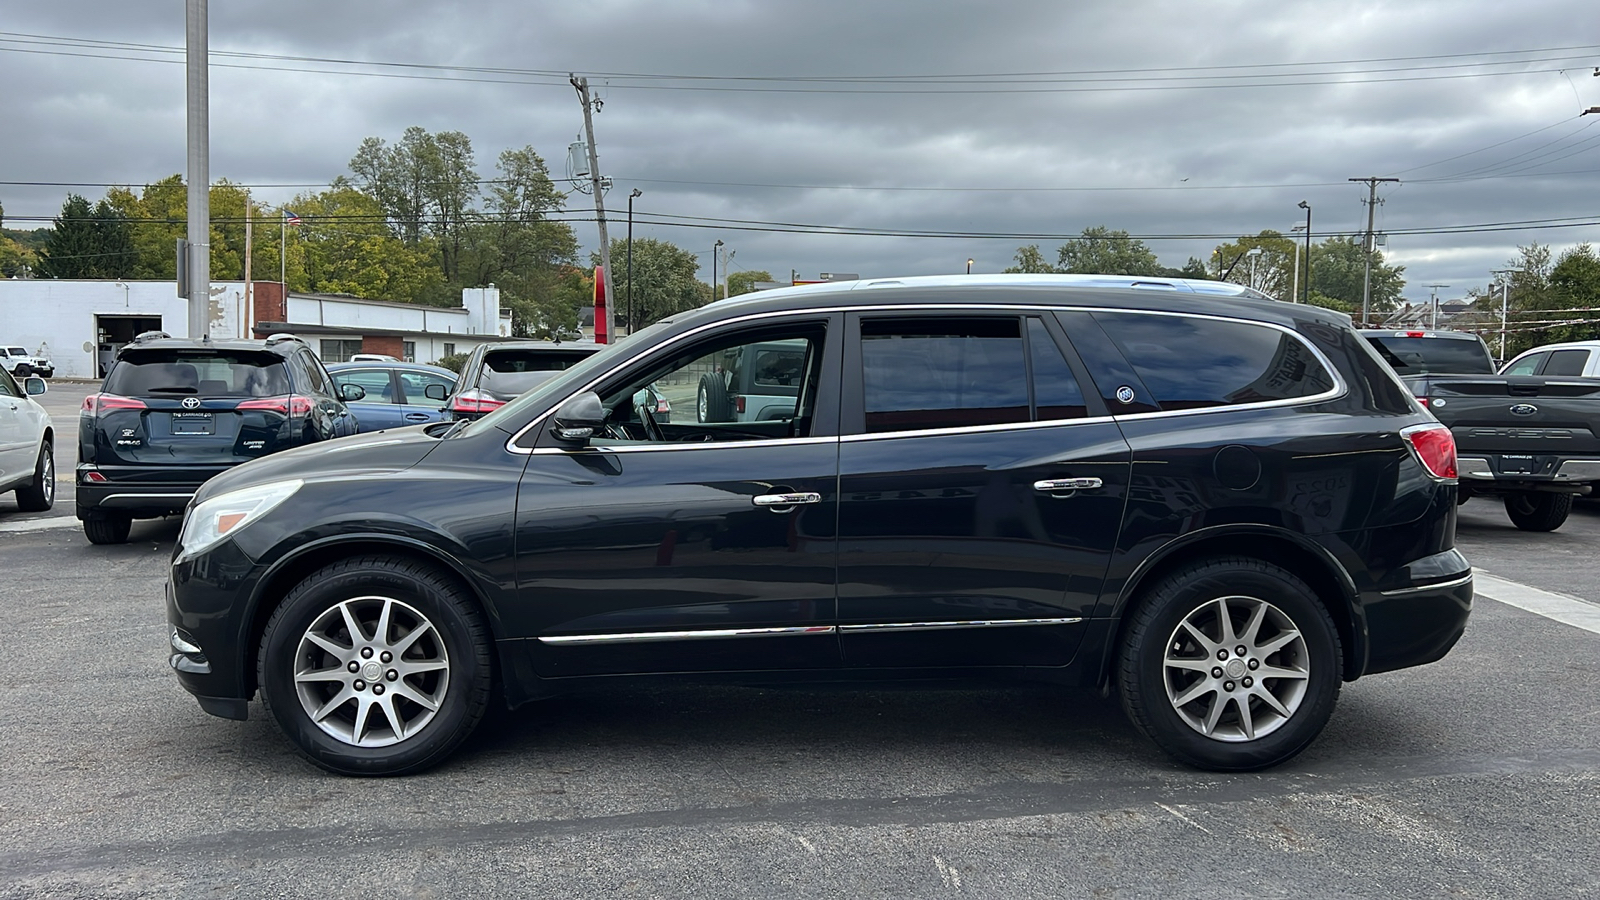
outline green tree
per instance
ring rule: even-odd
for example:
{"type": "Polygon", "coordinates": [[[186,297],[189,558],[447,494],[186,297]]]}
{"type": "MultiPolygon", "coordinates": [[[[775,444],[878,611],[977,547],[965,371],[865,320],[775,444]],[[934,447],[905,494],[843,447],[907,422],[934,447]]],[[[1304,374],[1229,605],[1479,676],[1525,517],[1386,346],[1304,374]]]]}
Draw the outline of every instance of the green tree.
{"type": "Polygon", "coordinates": [[[1543,327],[1529,331],[1537,337],[1529,343],[1531,347],[1546,342],[1590,340],[1600,336],[1600,315],[1590,311],[1600,307],[1600,257],[1589,243],[1584,243],[1564,250],[1549,271],[1548,290],[1544,305],[1523,315],[1543,327]]]}
{"type": "Polygon", "coordinates": [[[1037,244],[1018,248],[1015,255],[1016,264],[1003,270],[1006,273],[1039,274],[1045,274],[1057,272],[1056,268],[1046,261],[1037,244]]]}
{"type": "MultiPolygon", "coordinates": [[[[1273,230],[1264,230],[1257,235],[1241,237],[1238,241],[1220,245],[1212,252],[1221,267],[1217,277],[1225,273],[1228,282],[1244,285],[1281,299],[1290,299],[1289,294],[1293,285],[1293,268],[1301,254],[1299,247],[1294,241],[1273,230]]],[[[1199,260],[1191,258],[1190,265],[1198,264],[1199,260]]]]}
{"type": "Polygon", "coordinates": [[[757,290],[754,285],[758,282],[772,282],[773,278],[769,272],[762,270],[741,270],[730,273],[727,279],[730,296],[737,296],[757,290]]]}
{"type": "Polygon", "coordinates": [[[288,247],[288,277],[291,290],[347,294],[366,298],[453,305],[459,301],[445,288],[441,273],[430,264],[426,247],[408,248],[389,230],[374,199],[341,179],[327,191],[295,197],[290,207],[300,216],[303,225],[290,231],[288,247]]]}
{"type": "Polygon", "coordinates": [[[55,218],[49,240],[40,254],[40,272],[44,277],[66,279],[95,278],[94,267],[100,250],[99,228],[94,218],[94,211],[86,198],[76,194],[69,194],[59,216],[55,218]]]}
{"type": "Polygon", "coordinates": [[[1058,271],[1072,273],[1143,276],[1163,274],[1165,270],[1160,264],[1155,254],[1142,241],[1133,238],[1125,231],[1108,229],[1104,225],[1084,229],[1080,237],[1069,240],[1060,247],[1058,253],[1058,271]]]}
{"type": "MultiPolygon", "coordinates": [[[[1313,303],[1359,315],[1361,311],[1365,257],[1360,238],[1335,236],[1313,246],[1311,254],[1312,279],[1311,284],[1313,303]]],[[[1372,255],[1370,311],[1375,314],[1393,310],[1399,305],[1404,287],[1403,266],[1385,265],[1382,252],[1374,250],[1372,255]]]]}
{"type": "MultiPolygon", "coordinates": [[[[699,264],[696,255],[669,242],[656,239],[635,239],[633,243],[633,299],[639,329],[673,314],[705,305],[711,298],[710,287],[697,279],[699,264]]],[[[626,298],[628,289],[627,272],[623,270],[612,277],[613,298],[626,298]]],[[[612,261],[624,259],[627,251],[626,242],[613,240],[611,249],[612,261]]],[[[591,266],[599,265],[599,254],[591,255],[591,266]]]]}

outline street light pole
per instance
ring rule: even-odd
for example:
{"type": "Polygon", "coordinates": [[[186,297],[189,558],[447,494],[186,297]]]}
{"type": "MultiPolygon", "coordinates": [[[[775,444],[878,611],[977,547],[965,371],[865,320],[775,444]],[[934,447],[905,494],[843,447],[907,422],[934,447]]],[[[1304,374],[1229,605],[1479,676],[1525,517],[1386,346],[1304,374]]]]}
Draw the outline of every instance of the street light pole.
{"type": "MultiPolygon", "coordinates": [[[[1300,254],[1297,247],[1291,251],[1294,258],[1291,294],[1290,301],[1293,303],[1299,303],[1299,258],[1300,254]]],[[[1291,247],[1293,247],[1292,235],[1296,232],[1302,230],[1305,226],[1296,225],[1291,228],[1291,247]]]]}
{"type": "Polygon", "coordinates": [[[1504,270],[1491,270],[1492,275],[1500,276],[1502,291],[1502,303],[1499,342],[1499,363],[1503,364],[1506,358],[1508,302],[1510,275],[1523,270],[1517,269],[1508,269],[1504,270]]]}
{"type": "Polygon", "coordinates": [[[632,247],[633,235],[633,200],[643,194],[640,189],[634,188],[630,193],[628,199],[628,222],[626,260],[628,281],[627,308],[628,332],[630,337],[636,330],[636,320],[634,316],[633,289],[632,247]]]}
{"type": "Polygon", "coordinates": [[[717,273],[718,259],[721,247],[724,246],[724,242],[719,238],[715,243],[713,249],[713,270],[711,282],[711,302],[716,302],[717,273]]]}
{"type": "Polygon", "coordinates": [[[1438,313],[1439,309],[1437,297],[1437,289],[1451,286],[1447,284],[1435,283],[1427,285],[1430,289],[1431,293],[1431,320],[1430,328],[1438,328],[1438,313]]]}
{"type": "Polygon", "coordinates": [[[1305,254],[1306,258],[1305,271],[1305,283],[1304,302],[1309,305],[1309,296],[1311,288],[1311,221],[1312,209],[1308,201],[1302,200],[1297,206],[1306,210],[1305,241],[1305,254]]]}
{"type": "Polygon", "coordinates": [[[966,262],[966,274],[970,275],[974,261],[972,258],[968,258],[966,262]]]}

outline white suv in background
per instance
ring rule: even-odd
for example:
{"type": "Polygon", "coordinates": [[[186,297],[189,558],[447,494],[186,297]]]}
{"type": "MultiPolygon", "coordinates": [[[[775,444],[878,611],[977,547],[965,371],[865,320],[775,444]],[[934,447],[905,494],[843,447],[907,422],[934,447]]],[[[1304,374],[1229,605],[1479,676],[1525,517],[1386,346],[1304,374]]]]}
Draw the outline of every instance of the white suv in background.
{"type": "Polygon", "coordinates": [[[25,378],[31,375],[39,375],[47,378],[54,375],[53,363],[42,356],[37,357],[30,355],[25,347],[0,345],[0,366],[17,378],[25,378]]]}
{"type": "Polygon", "coordinates": [[[53,506],[56,488],[53,455],[53,427],[50,415],[31,397],[45,393],[47,387],[42,377],[30,376],[19,382],[6,371],[0,371],[0,493],[15,490],[18,506],[25,512],[45,511],[53,506]]]}

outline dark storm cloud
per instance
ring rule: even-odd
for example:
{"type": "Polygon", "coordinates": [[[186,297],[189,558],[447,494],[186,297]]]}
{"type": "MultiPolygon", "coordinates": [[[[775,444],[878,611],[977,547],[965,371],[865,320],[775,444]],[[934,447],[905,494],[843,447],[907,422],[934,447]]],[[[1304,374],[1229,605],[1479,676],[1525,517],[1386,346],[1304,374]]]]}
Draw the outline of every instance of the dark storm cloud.
{"type": "MultiPolygon", "coordinates": [[[[397,137],[409,124],[470,134],[486,178],[500,150],[533,144],[559,177],[582,116],[560,72],[587,72],[606,105],[595,121],[603,170],[615,180],[613,211],[639,186],[641,221],[658,214],[886,229],[1071,234],[1098,223],[1140,234],[1244,234],[1303,222],[1297,201],[1310,200],[1317,234],[1364,227],[1363,188],[1347,177],[1398,174],[1406,183],[1385,189],[1379,227],[1400,230],[1596,214],[1596,174],[1528,175],[1600,169],[1600,117],[1575,118],[1600,100],[1600,50],[1572,51],[1559,72],[1338,85],[1340,66],[1291,86],[1191,90],[1175,82],[1123,82],[1119,92],[1045,91],[1037,79],[998,93],[862,93],[862,83],[642,80],[624,74],[785,78],[952,76],[1127,70],[1124,77],[1196,76],[1195,68],[1423,56],[1600,44],[1593,13],[1584,2],[1276,2],[966,3],[590,2],[581,4],[373,2],[291,2],[211,4],[212,49],[310,57],[549,70],[542,84],[490,84],[225,68],[212,70],[212,174],[252,185],[323,183],[340,174],[363,136],[397,137]],[[1442,164],[1427,166],[1554,124],[1548,131],[1442,164]],[[655,90],[685,84],[743,90],[655,90]]],[[[182,66],[2,52],[0,181],[147,181],[184,166],[182,66]]],[[[710,245],[720,237],[738,250],[734,265],[773,272],[897,274],[1002,268],[1025,240],[839,236],[640,224],[634,232],[699,250],[708,276],[710,245]]],[[[1391,258],[1406,265],[1413,298],[1431,281],[1477,286],[1522,243],[1600,240],[1595,228],[1392,237],[1391,258]]],[[[183,40],[182,3],[84,2],[14,9],[0,30],[178,46],[183,40]]],[[[55,213],[65,188],[0,187],[9,216],[55,213]]],[[[1167,264],[1207,254],[1217,239],[1150,241],[1167,264]]],[[[1363,76],[1400,78],[1480,72],[1466,67],[1363,76]]],[[[282,203],[298,189],[261,187],[256,195],[282,203]]],[[[1443,59],[1388,64],[1394,70],[1452,63],[1443,59]]],[[[581,240],[594,247],[593,225],[578,225],[581,240]]],[[[590,199],[574,194],[569,208],[587,211],[590,199]]],[[[946,89],[984,90],[969,79],[946,89]]],[[[327,69],[316,63],[261,63],[327,69]]]]}

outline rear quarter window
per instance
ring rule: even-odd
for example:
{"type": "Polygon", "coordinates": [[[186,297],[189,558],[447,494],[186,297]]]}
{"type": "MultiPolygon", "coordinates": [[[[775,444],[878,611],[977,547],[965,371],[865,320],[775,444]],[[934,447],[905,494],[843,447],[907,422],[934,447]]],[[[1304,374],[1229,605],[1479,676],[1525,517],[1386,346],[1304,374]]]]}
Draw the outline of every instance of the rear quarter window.
{"type": "Polygon", "coordinates": [[[1307,344],[1292,333],[1263,325],[1191,316],[1096,312],[1092,315],[1122,352],[1162,410],[1187,410],[1310,397],[1324,393],[1336,387],[1334,378],[1307,344]]]}

